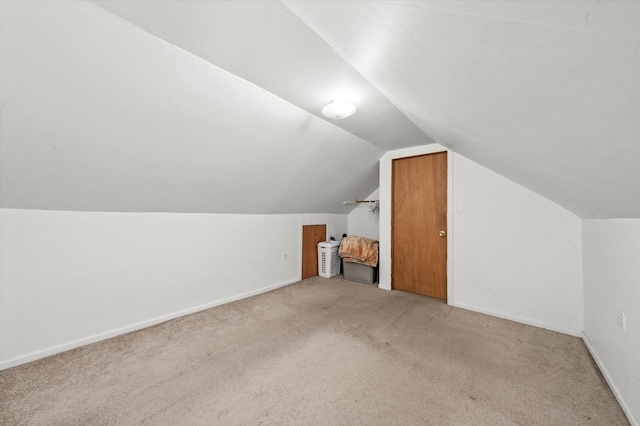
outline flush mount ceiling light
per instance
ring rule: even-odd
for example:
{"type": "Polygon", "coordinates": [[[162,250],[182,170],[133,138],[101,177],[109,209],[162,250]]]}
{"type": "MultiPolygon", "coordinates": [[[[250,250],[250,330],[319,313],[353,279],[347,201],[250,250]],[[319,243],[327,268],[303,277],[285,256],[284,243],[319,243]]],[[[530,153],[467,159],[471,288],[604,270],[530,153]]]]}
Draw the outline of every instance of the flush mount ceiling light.
{"type": "Polygon", "coordinates": [[[327,117],[333,119],[343,119],[349,117],[355,113],[356,109],[355,105],[347,101],[334,99],[333,101],[322,108],[322,114],[327,117]]]}

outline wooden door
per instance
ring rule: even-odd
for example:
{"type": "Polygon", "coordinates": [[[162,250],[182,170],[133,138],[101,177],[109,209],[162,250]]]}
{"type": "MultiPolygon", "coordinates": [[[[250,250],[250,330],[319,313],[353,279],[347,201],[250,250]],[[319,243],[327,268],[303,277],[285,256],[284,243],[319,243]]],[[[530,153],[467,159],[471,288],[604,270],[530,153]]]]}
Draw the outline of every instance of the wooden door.
{"type": "Polygon", "coordinates": [[[326,240],[326,225],[303,225],[302,250],[302,279],[304,279],[318,275],[318,250],[317,245],[318,243],[326,240]]]}
{"type": "Polygon", "coordinates": [[[431,154],[393,160],[392,171],[392,288],[447,300],[447,278],[446,274],[447,256],[447,152],[431,154]]]}

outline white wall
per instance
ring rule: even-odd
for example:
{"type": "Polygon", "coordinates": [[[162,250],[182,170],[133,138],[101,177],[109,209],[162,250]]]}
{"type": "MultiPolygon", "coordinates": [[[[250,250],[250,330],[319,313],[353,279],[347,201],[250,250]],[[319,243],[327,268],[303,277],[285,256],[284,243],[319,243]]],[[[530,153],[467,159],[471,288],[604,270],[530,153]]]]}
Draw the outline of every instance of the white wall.
{"type": "Polygon", "coordinates": [[[0,367],[5,368],[215,305],[254,294],[299,280],[301,272],[301,224],[326,223],[329,235],[337,238],[347,231],[347,215],[225,215],[203,214],[75,212],[0,209],[0,367]],[[289,261],[280,260],[283,252],[289,252],[289,261]]]}
{"type": "MultiPolygon", "coordinates": [[[[448,304],[574,335],[582,335],[583,313],[581,219],[558,205],[453,152],[449,152],[448,267],[448,304]],[[464,212],[456,211],[459,202],[463,204],[464,212]]],[[[386,153],[381,162],[381,288],[391,288],[390,261],[391,221],[390,223],[391,159],[445,150],[440,145],[431,145],[386,153]]]]}
{"type": "Polygon", "coordinates": [[[583,325],[583,305],[581,219],[571,212],[544,198],[459,155],[454,154],[454,175],[453,252],[454,266],[453,301],[456,305],[471,307],[528,323],[580,336],[583,325]],[[464,212],[457,211],[458,203],[463,203],[464,212]]]}
{"type": "Polygon", "coordinates": [[[607,220],[583,220],[584,281],[584,328],[585,340],[595,359],[628,416],[638,425],[640,418],[640,219],[609,219],[607,220]],[[617,322],[617,309],[622,309],[626,317],[626,331],[622,331],[617,322]]]}
{"type": "MultiPolygon", "coordinates": [[[[348,234],[369,238],[376,240],[379,240],[379,226],[380,218],[379,211],[372,213],[370,210],[370,205],[364,203],[358,205],[348,216],[348,234]]],[[[377,189],[365,199],[368,200],[379,200],[379,189],[377,189]]]]}

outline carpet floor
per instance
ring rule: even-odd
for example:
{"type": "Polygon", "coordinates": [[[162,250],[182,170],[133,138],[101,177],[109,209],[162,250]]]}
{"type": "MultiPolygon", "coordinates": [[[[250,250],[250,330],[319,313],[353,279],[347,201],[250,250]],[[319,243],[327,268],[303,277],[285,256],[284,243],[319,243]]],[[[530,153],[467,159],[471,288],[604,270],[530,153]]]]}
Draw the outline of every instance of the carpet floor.
{"type": "Polygon", "coordinates": [[[429,298],[397,291],[389,292],[364,284],[316,277],[274,291],[197,313],[0,372],[0,425],[14,425],[378,425],[625,425],[629,424],[581,339],[453,307],[429,298]]]}

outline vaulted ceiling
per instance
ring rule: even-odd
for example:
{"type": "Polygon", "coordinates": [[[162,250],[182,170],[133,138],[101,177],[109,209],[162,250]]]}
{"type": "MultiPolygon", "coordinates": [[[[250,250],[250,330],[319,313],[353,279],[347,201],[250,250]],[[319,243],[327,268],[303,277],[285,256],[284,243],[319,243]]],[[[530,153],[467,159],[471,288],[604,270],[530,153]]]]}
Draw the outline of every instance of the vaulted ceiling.
{"type": "Polygon", "coordinates": [[[2,114],[0,126],[0,200],[2,207],[71,210],[205,212],[217,213],[344,213],[352,209],[341,201],[368,196],[378,185],[378,159],[388,150],[438,142],[584,217],[640,217],[640,2],[632,1],[254,1],[52,1],[1,1],[0,90],[2,114]],[[319,110],[337,96],[350,98],[359,108],[354,116],[340,121],[323,118],[319,110]]]}

